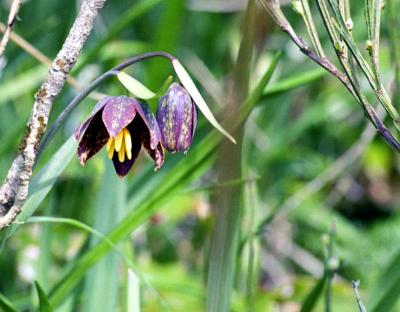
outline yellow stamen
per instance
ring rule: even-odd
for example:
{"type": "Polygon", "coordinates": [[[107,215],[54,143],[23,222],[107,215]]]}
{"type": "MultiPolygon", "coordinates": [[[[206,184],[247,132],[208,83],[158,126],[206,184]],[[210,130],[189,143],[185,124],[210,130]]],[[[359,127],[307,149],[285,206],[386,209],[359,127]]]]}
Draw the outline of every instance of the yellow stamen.
{"type": "MultiPolygon", "coordinates": [[[[123,141],[121,144],[120,150],[118,152],[118,158],[121,163],[123,163],[125,159],[125,145],[123,141]]],[[[122,131],[121,132],[122,134],[122,131]]]]}
{"type": "Polygon", "coordinates": [[[114,152],[115,140],[112,138],[110,138],[107,143],[107,148],[108,158],[111,160],[113,158],[114,152]]]}
{"type": "Polygon", "coordinates": [[[108,153],[111,149],[114,149],[113,144],[114,139],[110,137],[108,141],[107,140],[107,144],[106,147],[108,153]]]}
{"type": "Polygon", "coordinates": [[[124,139],[126,154],[127,157],[130,161],[132,158],[132,142],[130,133],[128,129],[126,128],[123,129],[124,135],[124,139]]]}
{"type": "Polygon", "coordinates": [[[125,132],[121,131],[120,131],[115,138],[115,149],[118,153],[120,150],[122,145],[123,137],[123,133],[125,132]]]}

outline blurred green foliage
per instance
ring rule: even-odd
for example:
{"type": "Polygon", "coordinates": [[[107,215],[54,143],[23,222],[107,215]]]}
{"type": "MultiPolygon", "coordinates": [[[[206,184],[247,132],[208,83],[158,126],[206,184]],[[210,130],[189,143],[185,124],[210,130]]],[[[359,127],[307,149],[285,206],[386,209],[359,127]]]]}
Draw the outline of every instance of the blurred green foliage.
{"type": "MultiPolygon", "coordinates": [[[[340,83],[303,56],[261,10],[257,20],[256,50],[251,75],[251,91],[268,68],[276,50],[283,50],[283,55],[270,83],[246,122],[243,150],[247,175],[239,183],[249,197],[243,203],[241,235],[244,244],[237,255],[232,311],[299,311],[304,302],[303,310],[324,311],[324,293],[321,287],[325,257],[322,236],[328,232],[333,221],[336,225],[334,251],[341,262],[332,283],[331,311],[357,311],[357,305],[351,285],[352,280],[361,280],[361,295],[369,311],[399,311],[400,261],[399,160],[395,152],[381,138],[362,139],[369,130],[361,109],[340,83]],[[315,191],[308,192],[311,183],[319,182],[325,171],[348,159],[341,156],[358,144],[361,153],[315,191]],[[252,234],[264,219],[267,223],[257,235],[252,234]]],[[[210,239],[214,221],[210,198],[229,187],[229,181],[217,181],[213,166],[220,138],[201,117],[192,148],[186,156],[168,154],[163,168],[155,174],[147,157],[141,157],[125,181],[115,178],[103,151],[82,168],[74,155],[73,131],[96,103],[88,98],[73,114],[42,156],[37,166],[26,206],[36,215],[54,217],[54,221],[17,224],[0,233],[0,311],[51,311],[52,306],[60,311],[134,311],[128,299],[139,302],[143,311],[204,311],[210,239]],[[57,218],[67,218],[84,224],[107,236],[103,239],[67,222],[56,222],[57,218]],[[141,294],[133,293],[126,258],[134,264],[133,274],[139,279],[141,294]]],[[[159,49],[175,54],[194,75],[213,112],[219,111],[231,82],[241,34],[242,11],[212,12],[196,9],[202,1],[161,0],[108,1],[73,73],[81,85],[86,85],[103,72],[131,55],[159,49]],[[205,75],[205,68],[214,76],[213,80],[205,75]]],[[[0,173],[3,178],[15,154],[29,115],[35,91],[45,76],[46,66],[10,41],[3,59],[0,81],[0,173]]],[[[75,17],[78,1],[29,0],[24,2],[14,30],[51,59],[56,55],[75,17]]],[[[155,91],[173,71],[165,60],[152,60],[135,66],[128,71],[155,91]]],[[[387,17],[383,12],[381,64],[385,84],[390,83],[393,72],[387,17]]],[[[366,33],[362,8],[353,7],[354,36],[361,46],[365,43],[366,33]]],[[[67,85],[54,104],[51,121],[57,116],[78,91],[67,85]]],[[[109,94],[127,94],[116,79],[111,79],[97,90],[109,94]]],[[[288,6],[284,9],[299,34],[308,37],[301,20],[288,6]]],[[[8,11],[8,1],[0,1],[0,20],[5,21],[8,11]]],[[[328,44],[328,37],[322,33],[322,43],[328,44]]]]}

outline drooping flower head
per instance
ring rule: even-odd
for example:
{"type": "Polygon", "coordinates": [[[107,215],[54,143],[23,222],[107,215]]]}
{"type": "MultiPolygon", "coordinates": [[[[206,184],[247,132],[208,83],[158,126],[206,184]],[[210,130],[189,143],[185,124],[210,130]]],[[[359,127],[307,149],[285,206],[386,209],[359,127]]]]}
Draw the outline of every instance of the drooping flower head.
{"type": "Polygon", "coordinates": [[[159,99],[157,114],[157,121],[160,129],[162,142],[163,146],[169,151],[174,153],[175,152],[187,151],[191,145],[197,122],[197,115],[195,105],[187,90],[178,83],[172,83],[164,96],[159,99]]]}
{"type": "Polygon", "coordinates": [[[83,165],[101,149],[106,144],[108,156],[113,162],[117,174],[122,177],[126,175],[133,165],[143,145],[155,163],[155,169],[159,169],[162,165],[164,161],[164,155],[161,143],[161,134],[155,118],[147,104],[142,103],[135,99],[124,96],[110,96],[104,98],[97,103],[89,117],[81,125],[75,132],[76,139],[79,140],[78,151],[78,157],[82,165],[83,165]]]}

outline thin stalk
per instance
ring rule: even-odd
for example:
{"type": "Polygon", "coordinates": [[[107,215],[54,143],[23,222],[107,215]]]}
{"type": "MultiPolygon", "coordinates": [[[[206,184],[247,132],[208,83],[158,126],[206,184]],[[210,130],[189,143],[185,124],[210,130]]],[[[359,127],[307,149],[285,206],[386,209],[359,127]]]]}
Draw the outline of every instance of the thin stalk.
{"type": "Polygon", "coordinates": [[[375,79],[378,84],[380,84],[379,65],[379,58],[380,36],[380,25],[381,21],[382,1],[380,0],[365,0],[365,17],[367,29],[368,39],[367,49],[369,53],[372,65],[373,74],[375,79]]]}
{"type": "Polygon", "coordinates": [[[319,38],[311,12],[309,5],[308,0],[300,0],[301,5],[302,9],[300,13],[302,16],[306,26],[308,32],[314,47],[319,57],[325,57],[325,54],[319,38]]]}
{"type": "Polygon", "coordinates": [[[388,21],[387,28],[389,31],[390,39],[390,43],[392,58],[394,64],[395,70],[395,81],[394,102],[397,103],[400,99],[400,19],[398,13],[400,9],[400,2],[395,0],[387,0],[387,7],[388,21]]]}
{"type": "MultiPolygon", "coordinates": [[[[246,292],[247,310],[250,312],[255,311],[254,302],[254,298],[255,294],[254,291],[256,284],[255,259],[255,249],[256,239],[257,239],[254,235],[255,222],[256,216],[256,186],[254,180],[250,180],[246,185],[247,200],[245,202],[246,206],[245,207],[249,212],[249,230],[247,243],[248,245],[247,273],[246,282],[246,292]]],[[[247,168],[243,171],[248,171],[247,168]]],[[[243,166],[247,166],[244,163],[243,166]]],[[[246,162],[248,163],[248,159],[246,162]]]]}
{"type": "MultiPolygon", "coordinates": [[[[232,187],[216,194],[213,199],[216,214],[215,227],[211,239],[211,244],[207,285],[207,290],[206,307],[208,312],[222,312],[230,310],[230,301],[233,285],[237,258],[236,258],[239,240],[241,207],[240,203],[241,199],[241,186],[237,187],[232,187]]],[[[231,95],[226,106],[227,120],[227,124],[233,124],[239,115],[240,108],[243,101],[247,98],[249,90],[249,85],[250,67],[252,58],[255,29],[254,25],[256,9],[254,0],[250,0],[247,7],[242,38],[234,74],[234,81],[231,95]]],[[[223,141],[217,161],[218,175],[220,181],[231,180],[241,178],[241,167],[243,124],[235,130],[235,135],[238,145],[233,145],[223,141]]]]}

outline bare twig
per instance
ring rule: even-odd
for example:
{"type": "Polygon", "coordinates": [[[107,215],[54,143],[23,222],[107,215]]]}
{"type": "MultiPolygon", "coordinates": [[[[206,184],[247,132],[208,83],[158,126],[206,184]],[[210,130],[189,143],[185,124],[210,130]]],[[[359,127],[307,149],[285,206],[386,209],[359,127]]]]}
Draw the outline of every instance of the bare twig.
{"type": "Polygon", "coordinates": [[[21,5],[21,0],[13,0],[10,10],[7,22],[4,33],[2,39],[0,43],[0,56],[2,56],[3,55],[8,42],[9,42],[10,37],[16,18],[17,20],[17,15],[21,5]]]}
{"type": "Polygon", "coordinates": [[[93,28],[95,19],[106,0],[84,0],[81,6],[77,17],[62,47],[50,68],[47,78],[36,93],[30,119],[27,126],[26,131],[19,148],[19,151],[12,164],[9,170],[5,181],[0,189],[0,229],[8,226],[16,217],[19,213],[23,204],[27,198],[29,183],[40,143],[47,126],[48,118],[54,101],[61,91],[66,81],[68,75],[78,58],[85,42],[93,28]]]}
{"type": "MultiPolygon", "coordinates": [[[[10,40],[20,47],[32,56],[41,63],[49,67],[51,66],[51,59],[50,59],[40,51],[32,45],[22,37],[13,31],[10,35],[10,40]]],[[[83,88],[75,78],[69,75],[67,78],[67,82],[78,91],[81,91],[83,88]]],[[[94,99],[97,100],[105,96],[97,92],[92,92],[89,96],[94,99]]],[[[0,23],[0,32],[4,33],[7,28],[3,23],[0,23]]]]}

